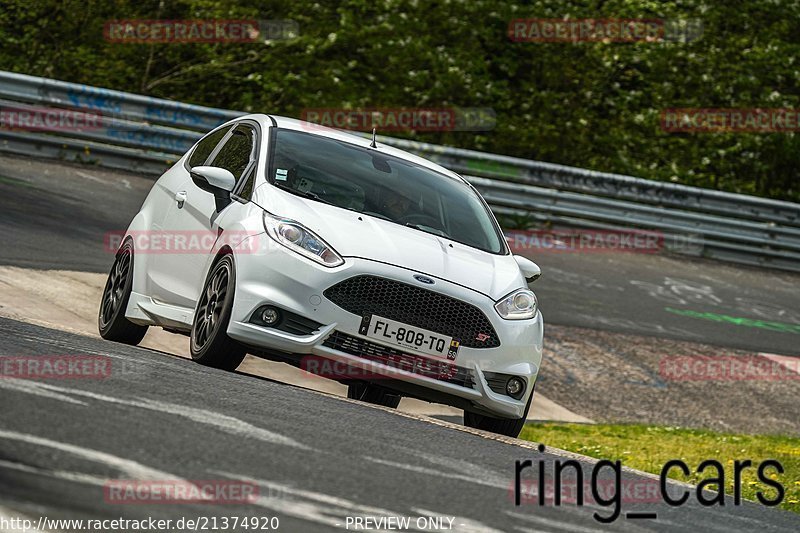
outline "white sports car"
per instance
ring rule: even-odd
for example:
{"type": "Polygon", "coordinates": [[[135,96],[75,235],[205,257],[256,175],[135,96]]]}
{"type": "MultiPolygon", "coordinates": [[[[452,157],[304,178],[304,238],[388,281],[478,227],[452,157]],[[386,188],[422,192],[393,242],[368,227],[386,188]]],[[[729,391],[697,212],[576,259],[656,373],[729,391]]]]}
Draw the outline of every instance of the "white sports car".
{"type": "Polygon", "coordinates": [[[288,363],[349,385],[349,397],[396,408],[403,395],[464,409],[464,425],[512,436],[519,434],[531,404],[542,355],[543,321],[529,284],[541,274],[538,265],[512,254],[493,215],[478,192],[463,177],[424,159],[358,136],[283,117],[255,114],[230,121],[206,135],[157,181],[122,238],[102,298],[98,319],[100,334],[106,339],[137,345],[150,325],[190,336],[192,358],[200,363],[228,370],[236,369],[247,353],[288,363]]]}

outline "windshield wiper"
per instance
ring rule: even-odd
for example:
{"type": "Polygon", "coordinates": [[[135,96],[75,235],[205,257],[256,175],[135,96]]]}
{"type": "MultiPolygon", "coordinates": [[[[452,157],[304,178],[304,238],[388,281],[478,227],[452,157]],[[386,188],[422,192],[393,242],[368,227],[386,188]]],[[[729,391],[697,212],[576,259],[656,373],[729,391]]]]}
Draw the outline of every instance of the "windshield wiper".
{"type": "Polygon", "coordinates": [[[421,226],[416,224],[410,223],[406,223],[405,226],[414,229],[430,234],[446,238],[450,238],[444,231],[440,230],[427,226],[421,226]]]}
{"type": "Polygon", "coordinates": [[[375,212],[371,211],[364,211],[361,213],[367,215],[371,216],[385,220],[390,222],[394,222],[392,219],[387,216],[380,213],[375,212]]]}

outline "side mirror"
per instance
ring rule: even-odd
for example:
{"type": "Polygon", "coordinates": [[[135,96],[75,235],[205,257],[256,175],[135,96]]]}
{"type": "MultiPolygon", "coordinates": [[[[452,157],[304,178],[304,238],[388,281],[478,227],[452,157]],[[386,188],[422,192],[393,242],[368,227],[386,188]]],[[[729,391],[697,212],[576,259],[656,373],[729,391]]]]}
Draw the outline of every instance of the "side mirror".
{"type": "Polygon", "coordinates": [[[236,181],[232,173],[226,169],[209,166],[197,166],[190,169],[190,175],[194,183],[201,189],[214,195],[218,212],[231,203],[230,194],[235,187],[236,181]]]}
{"type": "Polygon", "coordinates": [[[542,273],[540,267],[532,261],[524,257],[517,255],[513,255],[528,284],[532,283],[540,277],[542,273]]]}

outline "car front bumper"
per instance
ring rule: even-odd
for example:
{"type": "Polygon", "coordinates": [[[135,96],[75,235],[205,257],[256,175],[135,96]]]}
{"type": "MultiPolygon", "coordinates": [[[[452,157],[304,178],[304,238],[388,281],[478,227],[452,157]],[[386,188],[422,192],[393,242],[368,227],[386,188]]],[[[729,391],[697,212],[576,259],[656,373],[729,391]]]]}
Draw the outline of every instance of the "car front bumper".
{"type": "MultiPolygon", "coordinates": [[[[283,354],[284,358],[295,358],[300,368],[303,357],[319,357],[356,370],[353,375],[368,375],[370,381],[392,388],[394,384],[408,384],[418,391],[428,391],[432,394],[415,395],[498,417],[521,418],[539,372],[542,354],[543,320],[540,312],[532,320],[503,320],[493,308],[495,302],[474,290],[440,279],[431,287],[422,287],[471,304],[481,310],[493,326],[501,344],[495,348],[473,348],[461,345],[455,361],[446,361],[472,377],[470,383],[459,383],[369,359],[333,348],[325,342],[336,332],[364,340],[368,338],[359,333],[362,317],[346,311],[325,297],[323,293],[326,289],[349,278],[363,274],[394,280],[411,285],[421,285],[414,281],[413,274],[424,274],[396,266],[360,258],[345,258],[345,264],[335,268],[323,267],[273,242],[265,233],[251,238],[263,240],[249,252],[236,254],[236,283],[234,304],[228,330],[229,337],[253,347],[283,354]],[[271,305],[318,322],[321,326],[307,335],[298,335],[250,322],[254,312],[263,305],[271,305]],[[527,381],[525,393],[518,400],[490,388],[487,373],[519,376],[527,381]]],[[[399,346],[387,344],[389,348],[403,351],[399,346]]],[[[369,338],[370,343],[383,345],[375,339],[369,338]]]]}

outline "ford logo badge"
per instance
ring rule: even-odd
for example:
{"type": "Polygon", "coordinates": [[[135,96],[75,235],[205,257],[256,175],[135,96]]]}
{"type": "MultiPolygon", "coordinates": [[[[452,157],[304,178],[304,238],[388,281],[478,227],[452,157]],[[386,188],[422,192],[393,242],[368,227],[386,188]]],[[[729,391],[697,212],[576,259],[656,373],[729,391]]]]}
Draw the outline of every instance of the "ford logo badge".
{"type": "Polygon", "coordinates": [[[431,285],[435,283],[436,282],[432,279],[426,276],[420,275],[414,275],[414,279],[422,283],[431,285]]]}

